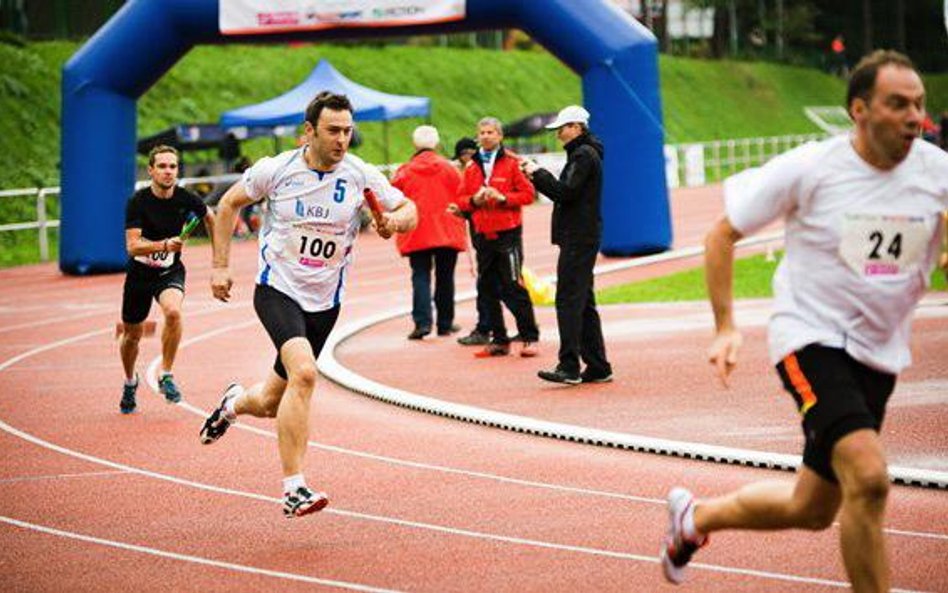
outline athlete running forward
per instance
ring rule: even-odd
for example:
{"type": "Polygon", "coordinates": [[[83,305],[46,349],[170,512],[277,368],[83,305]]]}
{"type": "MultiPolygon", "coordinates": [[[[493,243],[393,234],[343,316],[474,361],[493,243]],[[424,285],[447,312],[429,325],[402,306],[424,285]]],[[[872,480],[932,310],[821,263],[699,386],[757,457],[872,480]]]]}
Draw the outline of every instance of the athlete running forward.
{"type": "Polygon", "coordinates": [[[886,460],[878,432],[898,373],[910,363],[909,338],[913,310],[925,292],[945,229],[940,212],[948,208],[948,153],[917,139],[925,113],[923,83],[909,59],[895,52],[878,50],[859,63],[850,78],[847,101],[855,132],[804,146],[777,157],[758,170],[734,176],[725,183],[725,217],[708,233],[706,262],[707,280],[717,331],[708,356],[725,384],[736,363],[742,340],[731,313],[734,242],[780,218],[786,221],[786,253],[774,277],[774,311],[769,327],[770,356],[785,387],[799,408],[805,440],[802,464],[794,482],[756,482],[719,498],[695,500],[683,487],[669,493],[669,525],[662,551],[663,574],[672,582],[682,582],[686,565],[712,532],[726,530],[827,529],[839,515],[841,556],[855,592],[889,591],[889,569],[882,528],[889,488],[886,460]]]}
{"type": "Polygon", "coordinates": [[[384,237],[413,230],[417,223],[415,205],[389,183],[378,169],[347,153],[353,130],[352,106],[346,96],[322,92],[307,106],[305,117],[305,144],[300,148],[258,161],[222,198],[218,210],[211,287],[215,298],[227,302],[231,296],[232,279],[229,267],[230,230],[240,208],[265,200],[266,216],[259,240],[258,269],[253,308],[278,351],[273,368],[266,380],[246,390],[233,383],[224,392],[220,405],[208,416],[200,432],[201,442],[208,445],[219,439],[239,415],[276,418],[279,452],[283,470],[284,514],[289,519],[321,510],[330,502],[326,494],[308,489],[303,476],[303,461],[307,446],[309,407],[317,376],[316,360],[339,315],[348,267],[352,262],[352,247],[360,228],[360,210],[363,205],[363,189],[371,188],[384,208],[377,230],[384,237]]]}

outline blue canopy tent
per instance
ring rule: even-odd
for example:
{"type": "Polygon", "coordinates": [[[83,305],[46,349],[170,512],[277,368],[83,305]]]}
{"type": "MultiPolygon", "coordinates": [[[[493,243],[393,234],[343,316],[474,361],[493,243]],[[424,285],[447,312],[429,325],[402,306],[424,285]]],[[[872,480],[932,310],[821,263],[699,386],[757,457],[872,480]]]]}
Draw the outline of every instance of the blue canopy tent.
{"type": "Polygon", "coordinates": [[[359,121],[383,121],[385,156],[386,162],[390,162],[387,121],[394,119],[417,117],[428,118],[430,114],[430,99],[426,97],[404,96],[389,94],[362,86],[346,78],[326,60],[321,60],[307,78],[300,84],[286,93],[258,104],[246,106],[226,112],[220,117],[220,126],[226,128],[264,126],[297,125],[303,123],[305,108],[317,93],[325,90],[347,95],[354,107],[354,120],[359,121]]]}

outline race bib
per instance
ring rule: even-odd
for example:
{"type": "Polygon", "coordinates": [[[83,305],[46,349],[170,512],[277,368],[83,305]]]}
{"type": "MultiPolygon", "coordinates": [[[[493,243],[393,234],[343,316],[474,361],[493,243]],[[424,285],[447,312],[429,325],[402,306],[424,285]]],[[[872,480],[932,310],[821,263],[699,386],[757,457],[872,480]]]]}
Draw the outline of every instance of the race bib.
{"type": "Polygon", "coordinates": [[[300,265],[312,268],[335,267],[341,263],[345,254],[345,234],[326,232],[323,226],[305,222],[297,222],[290,227],[289,234],[282,253],[286,259],[297,261],[300,265]]]}
{"type": "Polygon", "coordinates": [[[929,227],[924,217],[868,214],[846,214],[843,221],[839,251],[840,255],[850,268],[860,276],[869,277],[882,277],[903,274],[917,270],[921,264],[925,255],[927,245],[931,237],[929,227]]]}
{"type": "Polygon", "coordinates": [[[134,259],[140,263],[152,268],[170,268],[174,263],[175,259],[173,253],[165,251],[159,251],[144,255],[135,256],[134,259]]]}

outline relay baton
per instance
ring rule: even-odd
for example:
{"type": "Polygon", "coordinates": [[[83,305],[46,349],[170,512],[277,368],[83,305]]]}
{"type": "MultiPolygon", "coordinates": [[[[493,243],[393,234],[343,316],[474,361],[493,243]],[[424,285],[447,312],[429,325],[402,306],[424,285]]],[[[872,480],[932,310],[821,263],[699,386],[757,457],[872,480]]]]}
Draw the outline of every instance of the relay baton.
{"type": "Polygon", "coordinates": [[[189,216],[180,233],[179,236],[182,241],[186,240],[196,227],[200,220],[192,211],[189,216]]]}
{"type": "Polygon", "coordinates": [[[382,231],[383,221],[382,215],[383,211],[380,203],[372,188],[366,187],[363,192],[366,203],[370,210],[376,223],[380,236],[387,239],[391,236],[391,233],[382,231]]]}

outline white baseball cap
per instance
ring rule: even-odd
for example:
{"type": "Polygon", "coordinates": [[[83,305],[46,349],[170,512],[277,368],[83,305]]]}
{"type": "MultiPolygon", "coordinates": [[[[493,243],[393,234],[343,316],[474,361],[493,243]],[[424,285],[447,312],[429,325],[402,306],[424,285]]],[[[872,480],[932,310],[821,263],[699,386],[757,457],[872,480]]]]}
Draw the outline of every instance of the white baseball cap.
{"type": "Polygon", "coordinates": [[[571,105],[562,109],[558,114],[555,120],[544,127],[548,129],[557,129],[569,123],[580,123],[584,125],[588,125],[590,114],[587,110],[580,106],[576,105],[571,105]]]}

